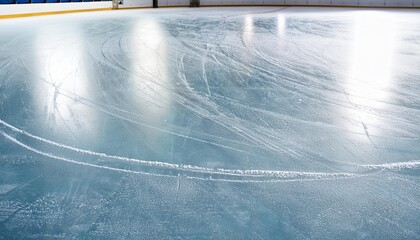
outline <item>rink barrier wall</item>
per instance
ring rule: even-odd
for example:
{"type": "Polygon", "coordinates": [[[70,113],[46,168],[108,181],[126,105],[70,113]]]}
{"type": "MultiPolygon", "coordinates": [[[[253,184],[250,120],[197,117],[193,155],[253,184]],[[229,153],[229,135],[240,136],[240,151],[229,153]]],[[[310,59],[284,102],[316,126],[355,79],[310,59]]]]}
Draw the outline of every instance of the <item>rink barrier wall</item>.
{"type": "MultiPolygon", "coordinates": [[[[230,7],[253,6],[265,6],[288,7],[347,7],[380,8],[411,8],[416,9],[420,8],[420,0],[200,0],[200,7],[230,7]]],[[[106,1],[104,2],[79,2],[57,3],[27,4],[20,4],[0,5],[0,19],[47,15],[82,12],[112,10],[112,1],[106,1]]],[[[118,5],[120,10],[129,9],[152,8],[153,4],[153,0],[123,0],[123,4],[118,5]]],[[[163,8],[168,7],[188,7],[190,2],[187,0],[159,0],[159,7],[163,8]]]]}
{"type": "MultiPolygon", "coordinates": [[[[408,6],[400,5],[383,5],[379,6],[371,5],[373,6],[361,5],[332,5],[310,4],[305,5],[299,4],[294,5],[278,4],[243,4],[239,5],[231,4],[223,4],[217,5],[213,4],[210,4],[206,5],[200,5],[200,7],[304,7],[325,8],[357,8],[362,9],[360,8],[375,9],[373,8],[382,9],[420,9],[420,4],[418,5],[406,5],[408,6]]],[[[176,7],[178,6],[174,6],[172,7],[176,7]]]]}
{"type": "MultiPolygon", "coordinates": [[[[420,8],[420,0],[200,0],[200,7],[227,7],[250,6],[267,6],[290,7],[302,6],[309,7],[350,7],[383,8],[420,8]]],[[[159,0],[158,5],[160,7],[189,7],[189,0],[159,0]]],[[[136,7],[152,7],[152,0],[134,0],[124,0],[124,1],[120,8],[125,8],[125,6],[136,7]],[[134,3],[138,3],[141,1],[143,2],[137,5],[134,3]]]]}
{"type": "Polygon", "coordinates": [[[121,4],[117,7],[120,9],[127,9],[144,8],[149,8],[153,7],[153,0],[122,0],[123,4],[121,4]]]}
{"type": "MultiPolygon", "coordinates": [[[[190,0],[158,0],[158,6],[161,7],[174,7],[174,6],[178,7],[185,6],[189,6],[190,4],[190,0]]],[[[126,1],[130,1],[132,0],[128,0],[126,1]]]]}
{"type": "Polygon", "coordinates": [[[59,14],[80,12],[95,11],[112,10],[112,4],[111,0],[106,2],[79,2],[57,3],[28,4],[18,4],[4,5],[0,5],[0,19],[11,18],[46,15],[59,14]]]}
{"type": "Polygon", "coordinates": [[[284,6],[291,7],[295,6],[318,7],[410,7],[408,8],[416,7],[420,7],[420,0],[200,0],[200,6],[241,6],[284,6]]]}

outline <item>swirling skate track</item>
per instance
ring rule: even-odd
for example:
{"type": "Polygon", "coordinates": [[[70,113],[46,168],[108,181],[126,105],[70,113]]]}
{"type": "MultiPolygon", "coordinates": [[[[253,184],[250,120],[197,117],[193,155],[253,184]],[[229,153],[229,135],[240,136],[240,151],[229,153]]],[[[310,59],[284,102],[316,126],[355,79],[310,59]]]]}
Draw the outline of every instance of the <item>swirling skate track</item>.
{"type": "Polygon", "coordinates": [[[378,170],[389,170],[418,169],[420,165],[420,161],[413,161],[381,164],[361,165],[355,165],[360,171],[352,173],[342,172],[333,173],[321,172],[278,171],[276,170],[253,170],[211,168],[189,165],[177,164],[155,161],[150,161],[111,155],[73,147],[55,142],[32,134],[16,127],[0,119],[0,126],[5,129],[0,131],[1,135],[10,141],[34,153],[53,159],[79,165],[124,173],[139,174],[167,177],[177,177],[181,176],[187,178],[201,180],[239,182],[266,182],[299,181],[324,180],[350,178],[360,177],[378,170]],[[25,142],[26,139],[37,140],[37,148],[25,142]]]}

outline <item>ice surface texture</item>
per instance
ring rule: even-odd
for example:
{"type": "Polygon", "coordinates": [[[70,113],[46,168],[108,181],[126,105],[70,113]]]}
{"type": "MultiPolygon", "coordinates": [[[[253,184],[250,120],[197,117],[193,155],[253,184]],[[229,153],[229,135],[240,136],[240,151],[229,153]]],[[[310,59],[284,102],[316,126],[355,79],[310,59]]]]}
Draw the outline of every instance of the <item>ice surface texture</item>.
{"type": "Polygon", "coordinates": [[[246,8],[154,9],[89,13],[4,20],[0,22],[0,239],[26,238],[131,239],[208,238],[223,239],[420,239],[420,15],[418,10],[370,10],[307,8],[256,7],[246,8]]]}

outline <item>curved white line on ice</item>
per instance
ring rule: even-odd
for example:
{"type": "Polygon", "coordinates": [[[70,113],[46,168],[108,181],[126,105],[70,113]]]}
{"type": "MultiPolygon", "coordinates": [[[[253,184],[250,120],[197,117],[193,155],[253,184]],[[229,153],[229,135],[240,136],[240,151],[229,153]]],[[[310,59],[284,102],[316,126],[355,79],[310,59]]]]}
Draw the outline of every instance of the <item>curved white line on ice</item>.
{"type": "MultiPolygon", "coordinates": [[[[339,179],[355,177],[362,176],[362,175],[349,174],[321,173],[290,172],[285,171],[284,174],[273,179],[265,180],[267,179],[234,179],[216,178],[212,178],[212,174],[208,177],[184,176],[183,177],[191,179],[210,181],[235,182],[242,183],[258,183],[281,182],[308,181],[322,180],[339,179]],[[308,178],[294,178],[299,176],[304,177],[310,177],[308,178]],[[286,173],[297,173],[290,175],[286,173]]],[[[155,176],[164,177],[179,177],[180,175],[159,174],[155,173],[150,173],[143,171],[137,171],[100,165],[77,161],[69,158],[62,157],[46,152],[41,151],[23,143],[2,131],[0,131],[0,134],[9,140],[26,149],[41,155],[54,159],[85,166],[108,170],[125,173],[139,174],[155,176]]],[[[250,170],[253,171],[259,171],[257,170],[250,170]]],[[[240,169],[235,171],[241,171],[240,169]]]]}
{"type": "MultiPolygon", "coordinates": [[[[135,163],[145,166],[180,171],[185,173],[184,177],[194,179],[219,181],[242,182],[267,182],[290,181],[297,181],[320,180],[334,179],[351,178],[363,176],[363,174],[340,172],[336,173],[314,172],[281,171],[269,170],[249,170],[233,169],[211,168],[189,165],[176,164],[156,161],[150,161],[111,155],[73,147],[55,142],[32,134],[21,129],[15,127],[0,119],[0,123],[13,131],[50,145],[82,154],[135,163]],[[207,177],[192,176],[197,173],[202,174],[207,177]],[[237,177],[242,179],[228,179],[237,177]]],[[[0,131],[0,134],[11,141],[31,151],[47,157],[76,164],[98,168],[120,172],[158,176],[176,177],[172,174],[166,174],[152,173],[144,171],[137,171],[123,168],[100,165],[89,163],[79,161],[55,155],[51,153],[41,151],[30,146],[14,138],[3,131],[0,131]]],[[[420,161],[411,161],[407,162],[402,162],[371,165],[355,165],[359,167],[372,170],[396,170],[416,168],[420,166],[420,161]]]]}
{"type": "Polygon", "coordinates": [[[414,160],[416,161],[399,162],[391,163],[379,164],[375,164],[359,165],[357,166],[363,167],[369,169],[390,170],[399,170],[408,169],[419,168],[420,166],[420,160],[414,160]]]}
{"type": "MultiPolygon", "coordinates": [[[[346,173],[328,173],[308,172],[286,171],[260,170],[221,169],[221,168],[216,169],[189,165],[174,164],[155,161],[151,161],[115,156],[105,154],[77,148],[54,142],[31,134],[23,130],[17,128],[1,120],[0,123],[16,132],[23,134],[27,136],[45,143],[65,149],[71,150],[75,152],[96,156],[124,161],[137,163],[141,165],[183,171],[193,173],[199,173],[229,177],[244,177],[259,178],[266,177],[282,179],[290,179],[299,177],[317,179],[342,178],[356,177],[358,174],[346,173]]],[[[68,162],[94,167],[123,172],[134,173],[141,173],[155,175],[155,174],[140,171],[136,171],[105,166],[82,162],[54,155],[54,154],[43,152],[23,143],[2,131],[0,133],[5,137],[15,143],[27,149],[39,154],[52,158],[68,162]]],[[[207,180],[220,180],[218,179],[204,178],[207,180]]],[[[158,174],[162,176],[170,176],[172,175],[158,174]]],[[[192,178],[198,178],[193,176],[185,176],[192,178]]],[[[252,182],[257,180],[248,180],[252,182]]],[[[257,181],[261,182],[262,180],[257,181]]]]}

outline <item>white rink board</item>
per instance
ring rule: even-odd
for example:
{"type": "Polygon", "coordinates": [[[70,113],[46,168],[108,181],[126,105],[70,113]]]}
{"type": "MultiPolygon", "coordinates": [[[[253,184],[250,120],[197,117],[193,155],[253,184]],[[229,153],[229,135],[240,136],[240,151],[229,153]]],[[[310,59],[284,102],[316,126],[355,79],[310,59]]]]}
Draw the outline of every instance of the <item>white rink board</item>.
{"type": "MultiPolygon", "coordinates": [[[[420,0],[200,0],[200,6],[212,6],[235,5],[239,6],[244,5],[268,5],[303,6],[307,5],[314,6],[336,6],[387,7],[420,7],[420,0]]],[[[11,5],[0,5],[0,15],[7,15],[33,13],[52,12],[79,10],[99,9],[104,8],[112,8],[112,1],[107,2],[88,2],[66,3],[25,4],[11,5]]],[[[153,7],[153,0],[125,0],[119,5],[119,9],[145,7],[153,7]]],[[[189,6],[189,0],[158,0],[158,6],[162,7],[171,6],[189,6]]]]}
{"type": "Polygon", "coordinates": [[[386,2],[386,6],[411,6],[413,5],[413,1],[411,0],[387,0],[386,2]]]}
{"type": "Polygon", "coordinates": [[[120,3],[119,8],[123,9],[125,8],[142,7],[152,7],[152,1],[148,0],[126,0],[128,1],[123,1],[123,4],[121,4],[120,3]]]}
{"type": "MultiPolygon", "coordinates": [[[[306,6],[304,5],[317,6],[351,6],[358,7],[356,6],[369,7],[420,7],[420,0],[201,0],[200,3],[201,6],[224,5],[238,5],[236,6],[245,5],[277,5],[294,6],[299,5],[306,6]]],[[[172,4],[171,2],[170,6],[176,6],[177,4],[172,4]]]]}

